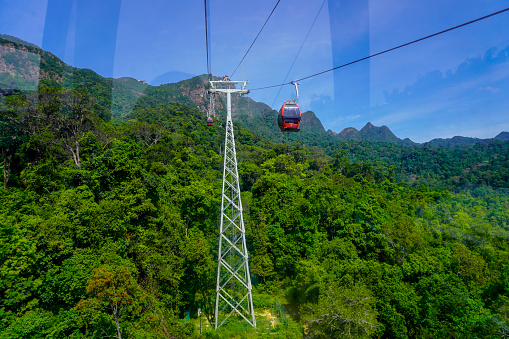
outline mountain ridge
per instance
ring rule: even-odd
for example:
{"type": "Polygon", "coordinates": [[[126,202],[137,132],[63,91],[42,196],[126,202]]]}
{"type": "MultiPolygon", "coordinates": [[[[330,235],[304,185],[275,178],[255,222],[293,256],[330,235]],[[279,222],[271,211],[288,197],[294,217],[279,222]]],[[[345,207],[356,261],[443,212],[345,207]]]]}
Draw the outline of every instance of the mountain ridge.
{"type": "MultiPolygon", "coordinates": [[[[27,59],[16,62],[24,62],[24,67],[32,71],[28,74],[16,74],[16,68],[12,61],[6,59],[8,53],[0,54],[0,88],[22,86],[29,81],[37,81],[37,86],[63,86],[70,85],[86,89],[92,94],[101,98],[99,105],[102,117],[107,119],[111,118],[124,119],[128,118],[135,107],[165,104],[175,102],[194,107],[207,114],[209,102],[206,92],[208,85],[208,75],[202,75],[172,83],[153,86],[137,79],[126,77],[116,79],[103,77],[92,70],[76,68],[65,63],[59,58],[35,45],[12,36],[0,35],[0,46],[9,51],[15,50],[27,52],[29,56],[35,54],[40,55],[40,60],[33,60],[23,54],[16,55],[16,57],[27,59]],[[88,84],[91,80],[96,84],[91,88],[88,84]],[[110,99],[111,105],[107,104],[110,99]]],[[[304,140],[308,143],[313,139],[326,139],[332,141],[364,141],[385,142],[407,146],[433,146],[454,147],[470,145],[494,139],[502,141],[509,141],[509,132],[501,132],[493,138],[483,139],[460,136],[449,138],[436,138],[424,143],[416,143],[407,138],[401,140],[385,125],[375,126],[369,121],[360,131],[353,127],[347,127],[338,133],[324,128],[320,120],[312,110],[302,113],[301,131],[297,134],[286,135],[280,132],[276,122],[277,112],[263,102],[257,102],[246,96],[232,96],[233,118],[235,122],[274,141],[291,143],[304,140]]],[[[216,115],[226,116],[226,101],[224,95],[216,97],[216,115]]],[[[184,76],[183,72],[170,72],[165,75],[172,75],[184,76]]]]}

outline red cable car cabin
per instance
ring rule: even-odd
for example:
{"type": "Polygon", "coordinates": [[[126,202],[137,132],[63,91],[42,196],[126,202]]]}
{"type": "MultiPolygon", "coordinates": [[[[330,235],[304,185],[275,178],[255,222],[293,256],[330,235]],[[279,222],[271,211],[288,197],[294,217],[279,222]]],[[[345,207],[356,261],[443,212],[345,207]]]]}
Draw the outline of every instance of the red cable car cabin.
{"type": "Polygon", "coordinates": [[[300,130],[299,127],[301,119],[301,112],[299,106],[295,103],[291,103],[285,102],[279,111],[278,118],[278,124],[282,132],[296,132],[300,130]]]}
{"type": "Polygon", "coordinates": [[[210,117],[208,117],[207,120],[207,126],[212,126],[213,124],[213,119],[210,117]]]}

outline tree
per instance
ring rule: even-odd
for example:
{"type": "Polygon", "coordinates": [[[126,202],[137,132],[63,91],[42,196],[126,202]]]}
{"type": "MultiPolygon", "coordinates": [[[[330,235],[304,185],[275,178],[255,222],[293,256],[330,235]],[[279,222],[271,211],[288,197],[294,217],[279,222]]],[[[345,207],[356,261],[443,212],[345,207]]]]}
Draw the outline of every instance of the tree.
{"type": "Polygon", "coordinates": [[[343,288],[339,286],[329,286],[324,294],[320,295],[320,298],[317,304],[308,304],[309,311],[306,322],[309,327],[309,336],[313,338],[369,338],[375,331],[378,325],[377,319],[377,312],[375,308],[376,299],[372,295],[371,291],[367,287],[360,285],[356,285],[350,288],[343,288]]]}
{"type": "Polygon", "coordinates": [[[15,150],[20,143],[20,137],[17,132],[16,125],[13,123],[14,119],[12,119],[10,112],[2,112],[0,118],[0,149],[2,156],[3,172],[3,176],[4,190],[6,189],[10,176],[12,159],[15,152],[15,150]]]}
{"type": "Polygon", "coordinates": [[[122,328],[120,322],[120,318],[126,311],[132,314],[140,314],[144,298],[143,291],[134,278],[132,274],[132,269],[125,266],[117,266],[103,265],[93,270],[91,278],[87,281],[86,290],[90,297],[80,301],[76,307],[83,313],[87,313],[96,309],[102,309],[106,308],[111,314],[115,323],[118,339],[122,339],[122,328]]]}
{"type": "Polygon", "coordinates": [[[2,154],[4,185],[4,190],[5,190],[9,181],[11,172],[11,165],[13,157],[17,149],[25,140],[27,130],[30,125],[30,121],[34,115],[32,111],[27,106],[28,104],[25,97],[17,94],[16,92],[8,96],[6,101],[12,108],[0,112],[0,150],[2,154]]]}
{"type": "Polygon", "coordinates": [[[81,169],[80,144],[80,139],[84,137],[85,133],[91,129],[93,118],[92,108],[94,101],[86,91],[75,89],[71,90],[59,89],[52,89],[41,92],[39,96],[39,109],[44,115],[45,119],[49,120],[60,139],[65,149],[71,152],[75,166],[81,169]]]}

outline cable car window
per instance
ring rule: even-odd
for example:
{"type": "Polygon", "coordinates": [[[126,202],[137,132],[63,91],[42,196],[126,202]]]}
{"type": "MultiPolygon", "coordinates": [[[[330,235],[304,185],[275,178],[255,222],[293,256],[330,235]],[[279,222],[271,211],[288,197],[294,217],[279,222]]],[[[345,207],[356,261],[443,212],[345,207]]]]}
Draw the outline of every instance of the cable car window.
{"type": "Polygon", "coordinates": [[[284,111],[284,117],[287,118],[294,118],[298,119],[299,117],[299,107],[285,106],[284,111]]]}

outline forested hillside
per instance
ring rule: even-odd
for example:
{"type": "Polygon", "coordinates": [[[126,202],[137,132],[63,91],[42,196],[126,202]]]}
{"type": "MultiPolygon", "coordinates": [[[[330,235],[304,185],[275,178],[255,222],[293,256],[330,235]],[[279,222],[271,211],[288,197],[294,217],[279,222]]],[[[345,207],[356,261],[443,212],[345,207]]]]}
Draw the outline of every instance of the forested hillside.
{"type": "Polygon", "coordinates": [[[372,164],[381,171],[393,173],[397,181],[403,181],[414,185],[421,184],[452,190],[467,185],[486,185],[496,187],[509,188],[509,170],[507,166],[509,159],[509,142],[493,139],[488,141],[480,142],[472,146],[461,146],[454,148],[436,147],[428,145],[411,147],[379,142],[349,142],[337,144],[338,149],[350,159],[355,162],[372,164]]]}
{"type": "MultiPolygon", "coordinates": [[[[40,82],[36,90],[2,90],[0,113],[0,145],[4,178],[0,198],[0,338],[185,338],[266,337],[269,332],[280,338],[506,338],[509,334],[509,213],[508,142],[502,139],[450,148],[427,145],[420,147],[377,142],[317,139],[305,131],[268,139],[265,130],[253,131],[256,119],[269,119],[273,111],[238,97],[237,118],[247,114],[246,104],[260,113],[235,125],[235,136],[258,329],[251,329],[235,319],[215,332],[208,324],[214,317],[224,126],[222,115],[208,128],[202,112],[189,95],[198,92],[182,83],[152,87],[127,78],[114,80],[134,96],[125,96],[125,119],[111,119],[108,108],[116,102],[98,89],[105,78],[95,83],[93,71],[73,69],[74,88],[58,77],[40,82]],[[283,306],[284,313],[274,309],[276,297],[283,306]]],[[[198,88],[203,79],[197,77],[190,80],[198,88]]],[[[218,99],[218,112],[225,108],[218,99]]]]}
{"type": "MultiPolygon", "coordinates": [[[[16,38],[0,35],[0,89],[3,91],[15,89],[29,91],[35,91],[39,89],[50,89],[59,87],[81,89],[95,99],[94,110],[98,116],[107,121],[112,118],[128,116],[137,100],[149,86],[131,78],[112,79],[102,77],[92,70],[75,68],[66,64],[56,56],[33,45],[16,38]]],[[[5,98],[1,96],[0,109],[5,98]]]]}

